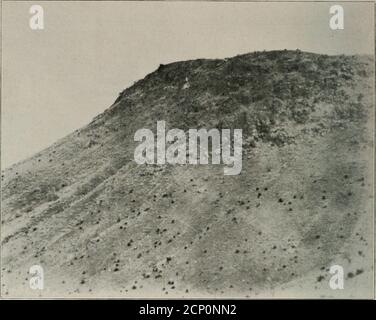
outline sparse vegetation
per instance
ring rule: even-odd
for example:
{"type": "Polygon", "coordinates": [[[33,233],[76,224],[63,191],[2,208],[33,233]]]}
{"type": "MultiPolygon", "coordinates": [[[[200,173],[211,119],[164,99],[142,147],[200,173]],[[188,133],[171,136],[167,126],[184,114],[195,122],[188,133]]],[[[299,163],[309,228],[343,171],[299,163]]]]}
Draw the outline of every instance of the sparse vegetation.
{"type": "MultiPolygon", "coordinates": [[[[226,59],[185,61],[162,65],[155,71],[120,93],[113,105],[84,128],[80,129],[33,157],[2,172],[2,264],[7,272],[2,272],[2,286],[10,295],[24,292],[25,267],[40,263],[57,281],[55,296],[64,296],[68,290],[73,295],[100,294],[130,297],[148,292],[184,296],[208,295],[241,297],[284,285],[289,281],[312,273],[314,285],[327,285],[323,277],[326,267],[340,254],[352,258],[352,252],[363,262],[373,257],[370,234],[369,211],[372,206],[372,182],[368,170],[372,165],[372,137],[366,131],[371,122],[373,60],[365,56],[330,56],[294,51],[283,51],[257,52],[226,59]],[[141,128],[155,129],[156,120],[165,120],[168,128],[243,128],[243,174],[225,178],[220,166],[156,165],[138,166],[133,160],[135,131],[141,128]]],[[[363,277],[371,268],[350,265],[348,278],[363,277]]]]}

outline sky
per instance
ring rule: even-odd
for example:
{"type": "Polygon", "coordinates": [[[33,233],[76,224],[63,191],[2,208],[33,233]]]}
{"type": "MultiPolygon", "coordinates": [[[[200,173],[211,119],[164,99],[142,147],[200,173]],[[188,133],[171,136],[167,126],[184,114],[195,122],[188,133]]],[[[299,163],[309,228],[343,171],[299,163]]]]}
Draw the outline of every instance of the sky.
{"type": "Polygon", "coordinates": [[[372,3],[343,3],[345,22],[344,30],[330,30],[329,25],[331,3],[313,3],[177,2],[69,2],[59,1],[13,2],[5,1],[2,5],[2,82],[1,127],[1,164],[3,169],[34,154],[75,130],[85,125],[111,105],[121,91],[157,68],[161,64],[177,61],[200,58],[223,58],[254,51],[292,49],[329,54],[374,54],[374,16],[372,3]],[[32,4],[40,4],[44,10],[44,30],[31,30],[29,23],[30,16],[29,9],[32,4]]]}

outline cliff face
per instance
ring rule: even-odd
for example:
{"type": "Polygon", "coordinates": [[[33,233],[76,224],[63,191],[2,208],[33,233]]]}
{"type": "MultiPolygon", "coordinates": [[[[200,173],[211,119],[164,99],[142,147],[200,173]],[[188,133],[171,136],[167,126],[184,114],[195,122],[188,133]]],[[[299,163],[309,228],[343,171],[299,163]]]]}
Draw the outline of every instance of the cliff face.
{"type": "Polygon", "coordinates": [[[271,294],[275,289],[308,275],[312,277],[300,290],[317,289],[317,295],[323,286],[327,286],[328,267],[337,261],[346,264],[350,282],[356,288],[362,276],[367,280],[372,271],[373,59],[365,56],[330,56],[293,51],[254,52],[222,60],[195,60],[162,65],[155,71],[122,92],[111,107],[85,127],[76,131],[38,154],[2,172],[2,292],[10,296],[41,294],[29,289],[28,272],[31,265],[42,265],[45,272],[45,289],[41,295],[168,296],[214,296],[239,297],[271,294]],[[134,162],[134,133],[141,128],[155,129],[157,120],[164,120],[169,128],[243,128],[243,169],[239,176],[223,176],[222,165],[139,165],[134,162]]]}

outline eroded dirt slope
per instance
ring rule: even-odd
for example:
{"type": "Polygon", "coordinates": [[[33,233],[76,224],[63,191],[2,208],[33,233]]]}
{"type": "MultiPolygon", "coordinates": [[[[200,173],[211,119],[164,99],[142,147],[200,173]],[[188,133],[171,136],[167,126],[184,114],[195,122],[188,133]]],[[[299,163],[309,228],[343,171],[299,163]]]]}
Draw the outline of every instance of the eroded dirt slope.
{"type": "MultiPolygon", "coordinates": [[[[328,269],[333,262],[344,265],[350,290],[341,294],[368,296],[372,293],[373,109],[373,59],[365,56],[329,56],[287,50],[253,53],[222,60],[200,60],[179,62],[163,66],[121,93],[112,106],[86,126],[32,157],[2,172],[2,293],[7,296],[185,296],[243,297],[297,294],[319,296],[328,285],[328,269]],[[141,128],[155,129],[156,120],[165,120],[169,128],[243,128],[243,169],[239,176],[224,176],[222,165],[137,165],[133,159],[135,131],[141,128]],[[41,293],[30,290],[28,269],[35,264],[43,266],[45,273],[45,288],[41,293]]],[[[329,289],[324,295],[336,297],[329,289]]]]}

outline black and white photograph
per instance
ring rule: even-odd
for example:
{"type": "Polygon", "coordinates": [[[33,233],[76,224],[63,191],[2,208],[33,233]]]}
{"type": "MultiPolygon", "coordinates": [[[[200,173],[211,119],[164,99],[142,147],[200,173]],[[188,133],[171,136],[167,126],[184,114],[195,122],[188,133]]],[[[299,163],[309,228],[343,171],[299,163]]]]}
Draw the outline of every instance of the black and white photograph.
{"type": "MultiPolygon", "coordinates": [[[[4,1],[1,7],[1,261],[1,299],[369,299],[374,300],[374,198],[375,78],[375,11],[373,2],[279,1],[4,1]]],[[[144,309],[139,312],[153,314],[154,310],[144,309]]]]}

